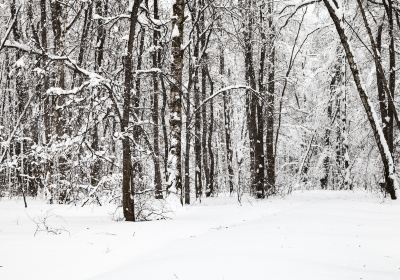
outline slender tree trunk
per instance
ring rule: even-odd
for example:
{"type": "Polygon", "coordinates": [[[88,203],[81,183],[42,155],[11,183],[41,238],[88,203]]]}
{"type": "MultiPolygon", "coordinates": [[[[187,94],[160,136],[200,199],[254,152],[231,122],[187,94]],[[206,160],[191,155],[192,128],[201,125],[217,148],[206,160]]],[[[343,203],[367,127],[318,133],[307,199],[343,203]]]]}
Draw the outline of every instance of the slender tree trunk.
{"type": "MultiPolygon", "coordinates": [[[[93,6],[93,2],[88,2],[90,3],[83,3],[85,12],[84,13],[84,21],[83,23],[81,36],[79,50],[77,63],[80,67],[82,64],[84,59],[85,51],[87,50],[88,44],[88,37],[91,24],[92,20],[93,6]]],[[[82,83],[82,79],[80,77],[75,84],[79,84],[78,85],[82,83]]],[[[96,7],[96,13],[100,11],[100,15],[102,15],[102,11],[100,10],[96,7]]],[[[103,27],[98,27],[98,31],[99,33],[102,28],[103,27]]]]}
{"type": "MultiPolygon", "coordinates": [[[[204,173],[205,183],[205,189],[207,190],[210,184],[208,156],[207,149],[207,135],[208,131],[207,110],[207,106],[202,106],[201,114],[202,120],[202,134],[201,138],[202,154],[202,161],[204,173]]],[[[201,60],[201,95],[203,102],[207,97],[207,70],[208,56],[205,52],[201,60]]],[[[202,11],[200,17],[199,28],[201,48],[203,51],[206,46],[205,21],[204,11],[202,11]]],[[[205,6],[205,0],[200,0],[200,9],[203,9],[205,6]]],[[[199,196],[202,196],[202,190],[200,190],[199,196]]]]}
{"type": "MultiPolygon", "coordinates": [[[[233,153],[231,141],[231,136],[230,115],[230,111],[229,113],[230,108],[229,95],[228,97],[225,91],[223,94],[223,100],[224,122],[225,141],[226,151],[226,157],[228,173],[228,182],[230,194],[232,194],[234,189],[233,181],[234,179],[233,165],[232,161],[233,157],[233,153]]],[[[222,78],[225,74],[225,65],[224,50],[222,46],[220,48],[220,68],[219,70],[222,78]]],[[[222,88],[226,85],[222,84],[222,88]]]]}
{"type": "MultiPolygon", "coordinates": [[[[330,98],[328,103],[327,114],[327,119],[328,123],[325,132],[324,140],[325,148],[325,156],[323,162],[324,175],[320,180],[321,184],[321,188],[326,190],[330,184],[329,176],[331,172],[332,168],[331,164],[332,164],[331,156],[332,146],[334,142],[331,134],[332,128],[332,124],[336,115],[333,111],[333,104],[334,100],[338,101],[338,92],[337,92],[340,87],[341,64],[340,57],[338,56],[338,60],[334,66],[333,73],[333,77],[330,84],[330,90],[329,88],[330,98]]],[[[334,174],[337,176],[332,176],[334,181],[339,174],[334,174]]],[[[338,137],[337,146],[341,140],[338,137]]],[[[339,54],[339,46],[337,53],[339,54]]]]}
{"type": "MultiPolygon", "coordinates": [[[[17,66],[15,76],[15,88],[17,100],[17,116],[20,117],[24,110],[28,97],[27,95],[28,91],[25,85],[24,81],[23,70],[21,66],[17,66]]],[[[16,143],[15,155],[20,157],[20,167],[17,171],[19,186],[20,190],[25,197],[26,189],[26,184],[25,175],[26,167],[23,160],[24,146],[26,141],[20,139],[20,142],[16,143]]],[[[20,41],[22,35],[19,26],[17,11],[16,1],[12,0],[10,8],[11,8],[11,14],[12,18],[16,18],[15,22],[12,28],[13,37],[16,42],[20,41]]],[[[17,51],[15,55],[16,62],[22,57],[21,51],[17,51]]],[[[27,130],[23,128],[22,130],[21,139],[25,139],[23,138],[29,136],[24,134],[27,133],[27,130]]],[[[22,124],[26,124],[26,117],[24,116],[22,120],[22,124]]]]}
{"type": "MultiPolygon", "coordinates": [[[[154,165],[154,171],[155,199],[163,199],[162,187],[162,183],[160,161],[159,131],[159,99],[160,91],[159,87],[158,74],[154,72],[153,77],[153,110],[152,115],[153,125],[153,135],[154,165]]],[[[152,54],[152,62],[154,68],[161,68],[161,52],[159,43],[160,37],[160,32],[156,27],[153,32],[153,42],[154,50],[152,54]]],[[[158,0],[154,0],[153,3],[154,17],[157,21],[159,19],[158,4],[158,0]]]]}
{"type": "MultiPolygon", "coordinates": [[[[209,185],[207,189],[206,190],[206,197],[210,197],[210,196],[214,195],[215,187],[214,176],[215,164],[214,153],[212,148],[212,144],[214,125],[214,99],[211,99],[210,104],[209,130],[207,144],[208,152],[210,160],[209,177],[209,185]]],[[[213,96],[214,92],[214,84],[208,69],[207,70],[207,75],[209,80],[210,88],[210,96],[213,96]]]]}
{"type": "Polygon", "coordinates": [[[274,133],[275,90],[275,29],[272,14],[273,16],[273,8],[274,2],[271,0],[268,3],[268,11],[269,15],[268,24],[270,34],[269,39],[270,41],[268,45],[267,55],[268,59],[268,82],[267,86],[268,90],[266,109],[266,164],[267,170],[266,183],[267,195],[275,193],[275,162],[274,133]]]}
{"type": "MultiPolygon", "coordinates": [[[[140,76],[136,76],[135,89],[131,97],[132,102],[133,112],[132,118],[133,122],[132,138],[133,140],[132,144],[131,157],[133,158],[132,167],[132,186],[131,184],[132,193],[137,190],[143,187],[143,170],[141,160],[140,158],[139,145],[141,139],[142,131],[142,127],[138,123],[140,119],[140,112],[138,108],[140,107],[141,84],[141,80],[140,76]]],[[[142,26],[139,33],[140,34],[139,43],[139,51],[137,59],[137,69],[140,70],[142,69],[144,46],[145,35],[146,31],[144,26],[142,26]]]]}
{"type": "MultiPolygon", "coordinates": [[[[377,84],[378,98],[380,111],[381,115],[381,119],[383,127],[383,131],[386,139],[388,139],[388,130],[389,126],[388,121],[388,111],[386,99],[384,89],[383,83],[383,79],[382,75],[379,70],[377,65],[375,64],[377,80],[377,84]]],[[[378,31],[376,39],[376,46],[380,54],[381,52],[382,54],[382,39],[383,23],[378,27],[378,31]]]]}
{"type": "MultiPolygon", "coordinates": [[[[41,32],[40,30],[41,46],[43,51],[47,52],[47,13],[46,0],[40,0],[40,24],[41,32]]],[[[45,137],[45,142],[47,145],[50,140],[51,131],[50,116],[51,112],[50,99],[46,96],[43,97],[44,101],[44,115],[45,137]]],[[[43,84],[43,92],[46,92],[49,87],[49,82],[48,75],[45,74],[43,84]]],[[[47,64],[46,58],[42,58],[42,68],[47,64]]]]}
{"type": "Polygon", "coordinates": [[[342,139],[341,137],[342,153],[342,167],[344,172],[343,177],[343,182],[342,184],[344,189],[351,189],[352,187],[350,183],[350,171],[349,146],[348,131],[347,108],[347,84],[346,86],[347,72],[346,61],[344,57],[341,57],[341,62],[342,68],[344,67],[342,75],[342,91],[340,97],[341,105],[340,110],[341,120],[340,125],[341,133],[342,139]]]}
{"type": "MultiPolygon", "coordinates": [[[[190,204],[190,139],[191,141],[190,132],[190,127],[191,119],[190,121],[191,109],[191,102],[190,98],[191,86],[192,80],[191,82],[191,77],[189,77],[189,85],[187,90],[186,99],[186,127],[185,142],[186,140],[185,147],[185,157],[184,170],[185,174],[184,189],[185,194],[184,195],[184,200],[185,204],[190,204]]],[[[190,69],[193,66],[189,66],[190,69]]]]}
{"type": "Polygon", "coordinates": [[[169,142],[166,123],[166,116],[167,96],[167,92],[164,81],[163,77],[161,77],[162,95],[161,119],[164,144],[164,172],[165,180],[168,180],[168,168],[169,148],[169,142]]]}
{"type": "MultiPolygon", "coordinates": [[[[195,185],[196,199],[199,199],[201,196],[203,187],[202,184],[202,162],[201,129],[201,114],[200,110],[196,110],[195,115],[195,122],[194,120],[195,132],[194,150],[195,156],[195,185]]],[[[194,103],[195,109],[199,108],[200,104],[199,74],[199,61],[200,63],[199,50],[200,30],[197,25],[196,32],[196,36],[193,36],[195,41],[194,44],[194,53],[193,55],[196,60],[195,61],[193,79],[194,103]]],[[[196,2],[195,1],[194,6],[194,13],[193,17],[195,20],[197,15],[196,2]]]]}
{"type": "MultiPolygon", "coordinates": [[[[264,141],[264,111],[263,100],[256,98],[256,104],[255,108],[256,110],[257,130],[255,142],[255,156],[256,178],[255,180],[258,198],[265,198],[265,188],[264,184],[265,178],[265,164],[264,141]]],[[[267,54],[267,40],[265,30],[264,18],[266,17],[265,12],[265,7],[260,7],[260,18],[261,38],[262,44],[261,48],[259,65],[258,90],[262,96],[267,96],[267,90],[265,82],[265,75],[266,69],[265,62],[267,54]]]]}
{"type": "Polygon", "coordinates": [[[387,0],[388,6],[388,22],[389,26],[388,30],[390,43],[389,46],[389,90],[392,97],[387,101],[390,103],[388,107],[388,117],[389,117],[387,133],[387,139],[390,150],[393,156],[394,148],[394,136],[393,132],[394,122],[394,108],[393,103],[395,91],[396,75],[396,69],[395,71],[396,63],[395,47],[394,38],[394,30],[393,7],[393,0],[387,0]]]}

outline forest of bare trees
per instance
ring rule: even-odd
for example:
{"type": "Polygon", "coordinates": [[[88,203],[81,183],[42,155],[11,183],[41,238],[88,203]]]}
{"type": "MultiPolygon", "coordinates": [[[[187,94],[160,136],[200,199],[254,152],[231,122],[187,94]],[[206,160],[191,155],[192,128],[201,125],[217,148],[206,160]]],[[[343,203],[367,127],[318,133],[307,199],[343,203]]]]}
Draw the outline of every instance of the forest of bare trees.
{"type": "Polygon", "coordinates": [[[399,186],[396,167],[399,162],[398,137],[400,128],[397,77],[400,37],[400,2],[392,0],[128,0],[2,0],[0,7],[0,196],[23,197],[27,206],[26,197],[44,197],[49,203],[82,205],[112,203],[122,206],[125,221],[145,220],[143,211],[159,200],[175,197],[183,204],[190,204],[223,194],[229,194],[240,199],[244,193],[260,199],[287,194],[296,189],[365,190],[383,192],[395,200],[399,186]]]}

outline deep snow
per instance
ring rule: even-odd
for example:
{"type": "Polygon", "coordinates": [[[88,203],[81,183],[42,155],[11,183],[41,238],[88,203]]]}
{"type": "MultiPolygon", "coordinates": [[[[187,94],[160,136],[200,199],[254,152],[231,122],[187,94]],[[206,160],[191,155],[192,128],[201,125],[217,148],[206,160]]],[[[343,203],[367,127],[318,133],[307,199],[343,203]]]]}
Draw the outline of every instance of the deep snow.
{"type": "Polygon", "coordinates": [[[170,220],[136,223],[112,222],[113,207],[79,207],[60,205],[49,205],[37,200],[28,202],[29,208],[24,210],[22,200],[0,200],[0,280],[17,279],[137,279],[141,280],[186,279],[191,280],[280,279],[335,280],[358,279],[383,280],[400,280],[400,203],[385,200],[373,195],[356,192],[308,191],[297,192],[286,198],[276,198],[260,201],[245,199],[241,207],[234,198],[224,197],[204,199],[202,204],[177,209],[170,220]],[[46,225],[58,235],[42,231],[35,233],[37,221],[41,221],[47,217],[46,225]]]}

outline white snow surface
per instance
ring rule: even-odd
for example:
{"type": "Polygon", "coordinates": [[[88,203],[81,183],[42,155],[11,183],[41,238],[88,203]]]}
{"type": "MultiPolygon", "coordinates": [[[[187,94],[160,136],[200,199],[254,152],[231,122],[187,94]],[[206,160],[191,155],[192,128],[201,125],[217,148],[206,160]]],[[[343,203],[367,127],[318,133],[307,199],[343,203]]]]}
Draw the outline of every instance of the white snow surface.
{"type": "Polygon", "coordinates": [[[22,200],[0,200],[0,280],[17,279],[124,279],[157,280],[170,279],[207,280],[264,279],[351,280],[362,279],[379,280],[400,279],[400,202],[383,200],[375,195],[357,192],[306,191],[294,193],[286,198],[274,198],[261,201],[244,198],[242,205],[237,204],[235,197],[223,197],[203,199],[202,203],[177,209],[169,220],[134,223],[112,221],[113,207],[80,207],[61,205],[49,205],[39,200],[28,200],[28,209],[24,209],[22,200]],[[46,224],[50,229],[58,230],[59,235],[41,231],[34,236],[36,225],[33,220],[39,221],[47,216],[46,224]]]}

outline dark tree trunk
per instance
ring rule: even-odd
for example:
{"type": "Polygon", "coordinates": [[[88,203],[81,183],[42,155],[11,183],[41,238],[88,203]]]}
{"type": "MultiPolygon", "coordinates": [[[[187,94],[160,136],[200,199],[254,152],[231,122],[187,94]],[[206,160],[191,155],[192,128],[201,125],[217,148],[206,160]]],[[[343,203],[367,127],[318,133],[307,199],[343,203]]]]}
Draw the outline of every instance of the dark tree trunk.
{"type": "MultiPolygon", "coordinates": [[[[52,29],[53,31],[53,41],[54,53],[58,55],[62,55],[64,50],[64,27],[63,23],[64,17],[64,11],[61,3],[57,1],[51,1],[50,4],[52,29]]],[[[51,99],[52,105],[51,112],[54,117],[52,121],[52,126],[55,126],[56,137],[56,141],[60,142],[64,141],[64,137],[69,131],[66,120],[67,114],[66,110],[64,108],[65,100],[65,96],[61,95],[51,99]]],[[[67,178],[67,172],[69,168],[68,158],[69,154],[60,154],[58,157],[58,172],[56,180],[58,187],[58,199],[61,204],[69,200],[67,178]]],[[[57,61],[55,64],[55,68],[52,72],[51,86],[65,89],[65,76],[64,61],[57,61]]]]}
{"type": "MultiPolygon", "coordinates": [[[[190,93],[191,89],[191,77],[189,77],[189,85],[187,90],[186,99],[186,127],[185,142],[186,140],[185,147],[185,154],[184,173],[185,177],[184,186],[184,203],[186,204],[190,204],[190,139],[191,141],[190,132],[190,125],[191,119],[190,121],[191,107],[190,93]]],[[[189,66],[190,68],[193,66],[189,66]]]]}
{"type": "MultiPolygon", "coordinates": [[[[195,128],[195,135],[194,133],[195,139],[194,147],[195,157],[195,185],[196,199],[199,199],[201,196],[203,187],[202,184],[202,149],[201,142],[202,144],[201,133],[201,114],[200,110],[196,110],[195,115],[195,120],[194,124],[195,128]]],[[[199,65],[200,60],[199,55],[199,40],[200,32],[198,27],[197,29],[195,41],[197,42],[194,45],[194,53],[193,55],[196,59],[196,65],[194,65],[193,85],[194,95],[194,105],[196,109],[200,107],[200,100],[199,77],[199,65]]],[[[193,17],[196,17],[196,12],[195,12],[193,17]]]]}
{"type": "Polygon", "coordinates": [[[164,174],[166,181],[168,177],[168,167],[169,147],[169,142],[166,123],[166,116],[167,96],[167,92],[164,81],[163,77],[161,77],[162,95],[161,119],[162,128],[164,144],[164,174]]]}
{"type": "MultiPolygon", "coordinates": [[[[102,67],[104,52],[104,44],[106,36],[106,31],[103,25],[105,20],[99,19],[97,29],[96,43],[95,52],[95,72],[102,74],[102,67]]],[[[97,158],[96,158],[91,168],[91,182],[92,186],[96,186],[100,182],[100,177],[101,161],[97,158]]],[[[97,121],[93,124],[92,133],[92,140],[91,149],[96,152],[99,151],[99,138],[98,125],[97,121]]],[[[105,16],[107,12],[107,0],[104,6],[102,0],[95,0],[95,10],[96,14],[101,16],[105,16]]],[[[87,17],[91,19],[92,18],[91,14],[90,16],[85,14],[85,21],[87,17]]],[[[89,7],[90,11],[92,8],[90,5],[89,7]]],[[[82,40],[84,43],[87,39],[82,40]]]]}
{"type": "MultiPolygon", "coordinates": [[[[396,76],[396,69],[395,71],[396,63],[395,49],[394,36],[394,30],[393,7],[393,0],[387,0],[388,6],[388,22],[389,26],[388,30],[390,43],[389,46],[389,89],[391,97],[388,101],[389,103],[393,103],[395,90],[396,76]]],[[[394,148],[394,137],[393,133],[394,121],[394,108],[393,104],[389,104],[388,109],[388,117],[389,117],[387,133],[387,139],[389,148],[393,156],[394,148]]],[[[385,3],[387,1],[382,1],[385,3]]]]}
{"type": "MultiPolygon", "coordinates": [[[[16,113],[18,118],[22,115],[28,98],[27,94],[28,92],[24,82],[23,69],[17,65],[15,75],[15,88],[17,100],[17,109],[16,113]]],[[[15,155],[20,157],[20,168],[17,169],[17,178],[19,183],[19,187],[21,192],[25,197],[26,191],[27,183],[24,175],[27,169],[23,160],[24,156],[24,150],[27,143],[23,140],[21,140],[15,144],[15,155]]],[[[19,42],[22,36],[20,28],[18,19],[16,1],[12,0],[10,8],[11,8],[11,16],[16,19],[12,29],[13,36],[15,41],[19,42]]],[[[22,56],[22,52],[18,50],[15,55],[15,60],[18,61],[22,56]]],[[[21,139],[28,137],[26,128],[22,129],[21,139]]],[[[24,115],[22,119],[22,124],[26,124],[26,116],[24,115]]]]}
{"type": "MultiPolygon", "coordinates": [[[[79,50],[77,63],[80,67],[82,65],[85,53],[87,49],[88,43],[88,37],[91,24],[92,20],[93,7],[93,3],[89,2],[88,4],[84,3],[83,2],[85,12],[84,13],[84,21],[83,23],[81,36],[79,50]]],[[[102,11],[98,10],[97,3],[96,4],[96,13],[100,12],[99,16],[102,16],[102,11]]],[[[80,77],[77,82],[78,85],[82,83],[82,79],[80,77]]],[[[98,27],[98,31],[99,33],[102,28],[103,27],[98,27]]],[[[74,74],[78,74],[77,72],[74,74]]]]}
{"type": "MultiPolygon", "coordinates": [[[[258,117],[259,115],[257,111],[258,107],[259,107],[257,98],[251,91],[247,91],[246,102],[247,126],[249,134],[250,150],[250,175],[252,190],[253,194],[260,198],[264,196],[264,188],[259,179],[257,172],[259,171],[260,163],[259,156],[261,152],[259,143],[256,142],[259,140],[258,131],[259,126],[258,117]]],[[[254,20],[252,16],[253,2],[248,0],[247,9],[249,11],[248,18],[248,22],[244,32],[245,56],[245,75],[247,84],[254,90],[257,88],[253,57],[253,44],[252,46],[254,20]]]]}
{"type": "MultiPolygon", "coordinates": [[[[377,84],[378,98],[382,124],[383,126],[383,130],[386,140],[388,140],[388,111],[386,99],[384,90],[383,79],[377,65],[375,65],[377,78],[377,84]]],[[[381,52],[382,54],[382,39],[383,23],[378,27],[378,31],[376,39],[376,46],[380,54],[381,52]]]]}
{"type": "MultiPolygon", "coordinates": [[[[232,161],[233,157],[233,153],[231,141],[231,137],[230,116],[230,97],[224,91],[223,96],[223,100],[224,122],[225,143],[226,149],[226,157],[228,173],[228,182],[230,194],[232,194],[234,189],[233,181],[234,179],[233,165],[232,161]]],[[[220,68],[219,70],[222,78],[225,74],[225,65],[224,50],[222,46],[220,48],[220,68]]],[[[224,84],[221,85],[224,87],[224,84]]]]}
{"type": "MultiPolygon", "coordinates": [[[[393,118],[395,118],[397,126],[400,130],[400,123],[396,109],[393,100],[393,94],[391,90],[391,85],[394,91],[394,84],[388,83],[385,74],[382,63],[382,58],[380,53],[378,53],[378,48],[375,41],[370,27],[368,21],[363,5],[361,0],[357,0],[365,27],[369,38],[373,53],[374,62],[379,74],[377,76],[382,82],[384,91],[388,100],[388,128],[386,138],[384,139],[388,146],[390,154],[390,158],[393,162],[392,141],[393,143],[393,118]]],[[[396,186],[393,185],[393,178],[391,178],[390,172],[385,172],[385,187],[386,191],[390,194],[392,199],[395,194],[396,186]]],[[[390,54],[390,65],[394,67],[390,71],[394,70],[395,61],[390,54]]],[[[395,77],[392,73],[389,78],[395,81],[395,77]]],[[[391,13],[388,9],[387,13],[390,15],[391,13]]],[[[392,28],[393,30],[393,17],[392,19],[392,28]]],[[[385,7],[387,2],[384,2],[385,7]]],[[[394,168],[394,162],[393,164],[393,170],[394,168]]]]}
{"type": "MultiPolygon", "coordinates": [[[[209,173],[209,169],[207,147],[207,135],[208,131],[207,110],[207,106],[202,106],[201,112],[202,122],[202,133],[201,137],[202,155],[202,161],[204,173],[205,183],[205,189],[208,190],[210,182],[209,173]]],[[[207,71],[206,67],[207,59],[204,57],[201,63],[201,95],[203,102],[207,97],[207,71]]],[[[202,188],[199,191],[199,196],[202,197],[202,188]]],[[[203,48],[203,42],[202,45],[203,48]]]]}
{"type": "MultiPolygon", "coordinates": [[[[214,155],[212,147],[212,143],[214,124],[214,99],[211,99],[210,104],[209,130],[207,144],[208,152],[210,160],[209,177],[209,184],[206,190],[206,197],[209,197],[213,195],[215,190],[214,174],[215,166],[215,162],[214,155]]],[[[207,70],[207,75],[209,80],[210,88],[210,96],[213,96],[214,92],[214,84],[208,69],[207,70]]]]}
{"type": "MultiPolygon", "coordinates": [[[[143,187],[143,170],[139,150],[139,143],[141,139],[142,133],[142,127],[138,123],[141,118],[139,109],[140,105],[141,85],[141,79],[139,75],[136,76],[135,89],[134,93],[132,96],[132,101],[133,113],[132,117],[133,121],[132,140],[133,138],[131,155],[133,159],[132,166],[132,184],[131,188],[133,191],[138,190],[143,187]]],[[[140,32],[139,47],[137,61],[137,69],[141,71],[143,61],[142,57],[144,52],[144,47],[145,33],[146,31],[144,26],[141,27],[140,32]]]]}
{"type": "Polygon", "coordinates": [[[124,68],[125,76],[123,102],[123,114],[121,122],[121,131],[123,135],[122,143],[123,155],[123,165],[122,200],[124,217],[126,221],[135,221],[134,200],[134,191],[132,184],[132,162],[128,128],[130,116],[131,96],[131,92],[133,88],[133,47],[136,34],[136,25],[138,16],[138,12],[141,0],[135,0],[130,15],[130,24],[127,55],[124,58],[124,68]]]}
{"type": "MultiPolygon", "coordinates": [[[[160,91],[159,87],[158,74],[154,72],[153,77],[153,110],[152,114],[153,126],[153,139],[154,161],[154,174],[155,196],[156,199],[163,199],[162,187],[162,183],[160,161],[159,131],[159,99],[160,91]]],[[[154,51],[152,54],[152,62],[154,68],[161,68],[161,51],[159,48],[160,32],[156,27],[153,32],[153,41],[154,51]]],[[[154,13],[154,17],[156,20],[159,19],[158,4],[158,0],[154,0],[153,3],[154,13]]]]}
{"type": "MultiPolygon", "coordinates": [[[[40,30],[41,46],[44,52],[47,52],[48,45],[47,42],[47,13],[46,0],[40,0],[40,30]]],[[[46,145],[50,141],[51,129],[50,117],[51,111],[50,101],[47,96],[43,96],[44,102],[44,119],[45,133],[45,137],[46,145]]],[[[49,82],[48,75],[45,74],[43,84],[43,92],[46,92],[49,87],[49,82]]],[[[46,58],[42,58],[42,68],[47,64],[46,58]]]]}
{"type": "Polygon", "coordinates": [[[168,177],[167,190],[171,191],[172,188],[180,197],[182,203],[183,203],[182,190],[181,159],[182,118],[182,98],[181,94],[182,86],[183,56],[184,52],[181,48],[183,40],[183,33],[185,17],[184,14],[185,4],[185,0],[176,0],[173,5],[172,32],[172,53],[171,72],[173,81],[171,84],[170,99],[169,99],[171,139],[169,150],[168,165],[168,177]]]}
{"type": "Polygon", "coordinates": [[[328,189],[329,181],[329,177],[331,169],[331,147],[333,142],[331,138],[331,133],[332,129],[331,125],[334,117],[333,112],[333,100],[335,100],[337,88],[338,88],[340,79],[340,61],[335,64],[334,70],[333,77],[330,84],[330,99],[328,103],[327,114],[327,118],[328,122],[327,127],[325,131],[324,141],[325,149],[326,154],[323,161],[323,166],[324,172],[323,176],[320,180],[322,189],[328,189]]]}
{"type": "Polygon", "coordinates": [[[268,93],[266,99],[267,99],[266,110],[266,166],[267,170],[266,183],[267,195],[275,193],[275,160],[274,137],[274,125],[275,91],[275,29],[272,15],[274,2],[269,0],[268,7],[269,18],[268,21],[268,26],[270,30],[270,35],[269,37],[270,41],[268,45],[267,55],[268,59],[268,85],[267,83],[268,93]]]}
{"type": "MultiPolygon", "coordinates": [[[[207,72],[208,56],[206,52],[205,52],[207,41],[205,29],[205,11],[204,9],[206,4],[204,0],[200,0],[199,11],[199,24],[200,44],[202,52],[203,53],[199,54],[203,56],[200,58],[201,72],[201,95],[203,102],[207,97],[207,72]]],[[[202,122],[202,133],[201,137],[202,155],[202,163],[203,167],[205,183],[205,190],[209,189],[210,181],[210,174],[208,158],[207,141],[208,128],[207,111],[207,106],[202,106],[201,114],[202,122]]],[[[202,190],[200,190],[200,196],[202,196],[202,190]]]]}

